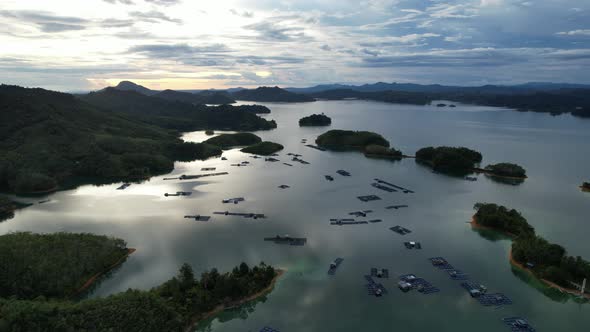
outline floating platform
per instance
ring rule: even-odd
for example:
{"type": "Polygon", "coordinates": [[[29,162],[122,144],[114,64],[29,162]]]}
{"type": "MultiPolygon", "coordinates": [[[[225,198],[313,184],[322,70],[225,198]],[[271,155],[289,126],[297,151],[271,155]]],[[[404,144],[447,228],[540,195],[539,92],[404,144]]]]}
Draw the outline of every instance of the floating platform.
{"type": "Polygon", "coordinates": [[[310,144],[306,144],[305,146],[321,151],[326,151],[326,149],[315,145],[310,144]]]}
{"type": "Polygon", "coordinates": [[[47,199],[39,201],[38,200],[38,204],[43,204],[51,201],[51,199],[47,199]]]}
{"type": "Polygon", "coordinates": [[[263,214],[249,213],[236,213],[225,211],[223,212],[213,212],[213,214],[229,216],[240,216],[245,218],[262,219],[266,218],[267,217],[263,214]]]}
{"type": "Polygon", "coordinates": [[[196,221],[205,221],[205,222],[210,220],[211,218],[210,216],[192,215],[185,215],[184,218],[189,219],[194,219],[196,221]]]}
{"type": "Polygon", "coordinates": [[[336,258],[330,265],[328,272],[328,275],[335,275],[336,271],[342,262],[343,260],[343,258],[336,258]]]}
{"type": "Polygon", "coordinates": [[[373,278],[389,278],[389,273],[388,269],[382,268],[381,269],[375,268],[371,268],[370,272],[370,276],[373,278]]]}
{"type": "Polygon", "coordinates": [[[464,180],[473,182],[478,180],[478,178],[476,177],[465,176],[464,179],[464,180]]]}
{"type": "Polygon", "coordinates": [[[452,269],[450,270],[446,270],[446,271],[449,275],[449,277],[453,280],[468,280],[469,278],[468,274],[465,273],[459,270],[452,269]]]}
{"type": "Polygon", "coordinates": [[[337,170],[336,172],[341,175],[344,176],[351,176],[351,173],[348,172],[344,170],[337,170]]]}
{"type": "Polygon", "coordinates": [[[403,275],[399,277],[400,283],[399,281],[398,286],[402,291],[406,292],[410,290],[415,289],[419,292],[426,295],[429,294],[436,293],[440,291],[440,289],[434,286],[429,282],[423,278],[419,278],[413,274],[406,274],[408,275],[403,275]]]}
{"type": "Polygon", "coordinates": [[[401,190],[404,193],[414,193],[414,191],[388,182],[377,178],[374,179],[377,183],[384,184],[394,188],[397,189],[401,190]]]}
{"type": "Polygon", "coordinates": [[[347,225],[366,224],[368,224],[368,221],[348,221],[338,220],[336,221],[331,221],[330,224],[333,225],[340,225],[338,226],[347,225]]]}
{"type": "Polygon", "coordinates": [[[124,190],[130,186],[132,185],[129,183],[123,183],[122,185],[117,188],[117,190],[124,190]]]}
{"type": "Polygon", "coordinates": [[[283,163],[285,165],[293,167],[292,166],[294,165],[287,163],[283,163]]]}
{"type": "Polygon", "coordinates": [[[165,193],[164,195],[165,197],[176,196],[189,196],[193,193],[191,192],[178,192],[174,193],[165,193]]]}
{"type": "Polygon", "coordinates": [[[405,235],[411,233],[412,231],[408,229],[398,225],[396,226],[392,227],[389,229],[401,235],[405,235]]]}
{"type": "Polygon", "coordinates": [[[377,200],[381,200],[382,199],[378,196],[374,195],[367,195],[365,196],[358,196],[357,198],[362,201],[365,202],[373,201],[377,200]]]}
{"type": "Polygon", "coordinates": [[[286,185],[279,185],[278,188],[282,189],[286,189],[291,187],[287,185],[286,185]]]}
{"type": "Polygon", "coordinates": [[[202,174],[196,175],[182,175],[176,178],[164,178],[164,180],[185,180],[196,179],[204,177],[217,176],[230,174],[227,172],[219,172],[217,173],[202,174]]]}
{"type": "Polygon", "coordinates": [[[467,281],[460,284],[465,290],[467,290],[471,297],[477,298],[478,297],[487,293],[487,288],[483,285],[476,282],[471,281],[467,281]]]}
{"type": "Polygon", "coordinates": [[[363,211],[358,211],[350,212],[349,215],[353,215],[357,217],[366,217],[368,213],[372,213],[374,211],[372,210],[361,210],[363,211]]]}
{"type": "Polygon", "coordinates": [[[303,156],[301,154],[287,153],[287,156],[299,157],[303,156]]]}
{"type": "Polygon", "coordinates": [[[281,236],[277,235],[274,237],[270,237],[264,238],[264,241],[268,241],[275,242],[275,244],[286,244],[296,246],[302,246],[306,244],[307,240],[306,238],[294,238],[287,235],[281,236]]]}
{"type": "Polygon", "coordinates": [[[334,178],[333,177],[329,175],[325,175],[325,179],[329,181],[334,181],[334,178]]]}
{"type": "Polygon", "coordinates": [[[355,219],[351,218],[331,218],[330,221],[355,221],[355,219]]]}
{"type": "Polygon", "coordinates": [[[530,324],[527,320],[521,317],[506,317],[508,318],[503,318],[502,321],[514,332],[536,332],[536,331],[530,324]]]}
{"type": "Polygon", "coordinates": [[[221,161],[222,160],[224,161],[228,159],[225,157],[221,157],[221,161]]]}
{"type": "Polygon", "coordinates": [[[245,198],[241,197],[238,197],[234,198],[224,199],[223,198],[222,203],[229,203],[238,204],[240,202],[245,201],[245,198]]]}
{"type": "Polygon", "coordinates": [[[385,207],[385,209],[397,209],[395,210],[402,208],[406,208],[409,206],[407,205],[393,205],[385,207]]]}
{"type": "Polygon", "coordinates": [[[260,159],[261,157],[257,155],[251,155],[250,158],[256,159],[260,159]]]}
{"type": "Polygon", "coordinates": [[[416,250],[422,249],[420,242],[410,241],[408,242],[404,242],[405,247],[408,249],[418,249],[416,250]]]}
{"type": "Polygon", "coordinates": [[[491,294],[487,293],[479,296],[476,298],[482,305],[487,306],[497,306],[510,305],[514,302],[510,299],[505,295],[501,293],[495,293],[491,294]]]}
{"type": "Polygon", "coordinates": [[[267,157],[269,158],[265,158],[265,161],[270,162],[277,162],[281,160],[271,157],[267,157]]]}
{"type": "Polygon", "coordinates": [[[393,188],[379,184],[380,183],[372,183],[371,186],[372,186],[379,189],[389,192],[397,192],[397,190],[393,188]]]}
{"type": "Polygon", "coordinates": [[[365,279],[369,282],[365,285],[367,289],[369,295],[379,297],[388,293],[386,289],[382,284],[375,282],[371,276],[369,275],[365,275],[365,279]]]}
{"type": "Polygon", "coordinates": [[[280,331],[270,327],[264,327],[258,332],[280,332],[280,331]]]}
{"type": "Polygon", "coordinates": [[[201,171],[214,171],[217,169],[214,167],[204,167],[206,168],[201,168],[201,171]]]}
{"type": "Polygon", "coordinates": [[[370,222],[368,223],[378,223],[382,222],[382,219],[373,219],[368,221],[370,222]]]}
{"type": "Polygon", "coordinates": [[[292,161],[298,162],[302,164],[310,164],[310,163],[304,160],[297,157],[293,157],[295,158],[292,158],[292,161]]]}
{"type": "Polygon", "coordinates": [[[428,259],[432,264],[434,266],[442,270],[454,270],[454,267],[450,264],[449,264],[447,260],[442,257],[433,257],[428,259]]]}

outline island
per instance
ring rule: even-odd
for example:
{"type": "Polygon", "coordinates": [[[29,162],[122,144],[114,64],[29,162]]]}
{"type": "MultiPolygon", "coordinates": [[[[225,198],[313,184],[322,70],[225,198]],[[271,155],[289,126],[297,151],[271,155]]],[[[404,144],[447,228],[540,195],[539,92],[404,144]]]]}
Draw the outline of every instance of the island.
{"type": "Polygon", "coordinates": [[[501,177],[517,179],[527,179],[526,171],[524,168],[516,164],[510,163],[499,163],[497,164],[492,164],[487,166],[483,169],[478,169],[476,170],[481,171],[487,175],[501,177]]]}
{"type": "Polygon", "coordinates": [[[254,134],[250,133],[235,133],[231,134],[223,134],[210,138],[202,143],[218,147],[225,150],[240,146],[248,146],[262,142],[262,139],[258,136],[254,134]]]}
{"type": "Polygon", "coordinates": [[[234,92],[232,95],[236,100],[252,101],[263,102],[286,102],[290,103],[297,102],[312,102],[316,100],[309,96],[295,93],[282,89],[276,86],[274,87],[268,87],[264,86],[253,89],[245,89],[234,92]]]}
{"type": "Polygon", "coordinates": [[[276,143],[267,141],[263,141],[252,145],[248,147],[241,149],[241,152],[253,154],[266,156],[271,155],[283,149],[283,145],[276,143]]]}
{"type": "Polygon", "coordinates": [[[208,137],[209,136],[215,135],[215,132],[212,130],[206,130],[205,133],[208,137]]]}
{"type": "Polygon", "coordinates": [[[253,267],[243,263],[226,273],[220,273],[215,268],[204,271],[198,279],[189,264],[182,265],[177,275],[160,285],[148,290],[130,290],[105,297],[80,300],[71,296],[88,277],[107,269],[123,260],[130,251],[123,240],[88,234],[71,234],[65,233],[47,234],[16,233],[0,236],[0,261],[3,267],[0,271],[0,327],[8,331],[184,331],[192,329],[199,321],[229,308],[235,307],[269,293],[283,272],[263,263],[253,267]]]}
{"type": "Polygon", "coordinates": [[[371,144],[365,147],[364,153],[366,157],[373,158],[378,158],[387,159],[398,160],[403,158],[403,153],[399,150],[394,149],[396,148],[390,148],[380,145],[371,144]]]}
{"type": "Polygon", "coordinates": [[[220,105],[216,107],[215,106],[215,110],[235,111],[246,112],[256,114],[270,114],[271,110],[267,107],[263,105],[252,104],[250,105],[220,105]]]}
{"type": "Polygon", "coordinates": [[[359,150],[364,151],[365,148],[370,145],[377,145],[385,147],[389,147],[390,143],[380,135],[372,132],[364,131],[338,130],[331,130],[318,136],[315,142],[317,145],[327,149],[336,150],[359,150]]]}
{"type": "Polygon", "coordinates": [[[323,114],[313,114],[309,116],[304,117],[299,120],[299,126],[329,126],[331,123],[331,118],[330,118],[322,113],[323,114]]]}
{"type": "MultiPolygon", "coordinates": [[[[494,204],[486,203],[478,203],[473,207],[477,211],[471,220],[474,228],[486,228],[499,231],[513,238],[510,256],[510,260],[512,264],[530,273],[550,286],[575,295],[579,295],[581,291],[575,287],[581,284],[584,279],[590,279],[590,263],[579,256],[577,257],[568,256],[566,250],[560,245],[551,243],[535,233],[534,229],[518,211],[494,204]]],[[[590,298],[590,294],[585,294],[586,298],[590,298]]]]}
{"type": "Polygon", "coordinates": [[[590,192],[590,183],[586,182],[584,182],[580,187],[582,191],[586,192],[590,192]]]}
{"type": "Polygon", "coordinates": [[[440,147],[428,147],[420,149],[416,153],[416,162],[427,165],[437,172],[453,175],[465,175],[473,172],[476,165],[482,161],[482,156],[479,152],[463,147],[451,147],[444,146],[440,147]]]}
{"type": "MultiPolygon", "coordinates": [[[[151,176],[167,173],[173,170],[175,161],[188,161],[207,158],[221,154],[221,149],[211,145],[185,142],[180,139],[180,131],[160,127],[121,113],[93,106],[72,95],[41,89],[29,89],[16,86],[0,85],[0,92],[0,139],[0,192],[24,194],[44,193],[88,183],[110,183],[122,181],[140,181],[151,176]]],[[[116,93],[138,94],[139,98],[153,99],[158,102],[169,103],[161,99],[142,95],[136,92],[112,90],[116,93]]],[[[160,117],[162,123],[175,116],[160,117]]],[[[139,103],[136,108],[144,110],[139,103]]]]}

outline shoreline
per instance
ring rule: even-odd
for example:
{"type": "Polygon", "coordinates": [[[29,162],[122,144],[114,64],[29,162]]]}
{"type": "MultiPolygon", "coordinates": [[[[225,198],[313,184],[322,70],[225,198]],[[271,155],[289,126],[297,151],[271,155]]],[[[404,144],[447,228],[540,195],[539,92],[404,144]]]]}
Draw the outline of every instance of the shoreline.
{"type": "Polygon", "coordinates": [[[75,292],[72,297],[78,296],[85,291],[92,285],[101,277],[111,271],[115,268],[121,265],[130,255],[137,250],[134,248],[127,248],[127,253],[114,263],[110,266],[102,271],[97,273],[91,277],[79,288],[75,292]]]}
{"type": "MultiPolygon", "coordinates": [[[[509,254],[509,261],[511,265],[516,267],[524,271],[529,274],[533,277],[540,281],[548,287],[557,289],[563,293],[567,293],[573,296],[580,296],[580,291],[575,289],[567,288],[560,286],[555,283],[540,277],[536,275],[533,271],[514,259],[512,255],[512,250],[510,247],[509,254]]],[[[514,234],[496,229],[491,227],[482,225],[478,223],[476,218],[474,214],[470,223],[474,228],[492,230],[511,237],[513,239],[517,237],[514,234]]],[[[583,297],[590,300],[590,294],[584,292],[583,297]]]]}
{"type": "Polygon", "coordinates": [[[260,291],[245,298],[238,300],[225,304],[221,304],[216,307],[210,311],[194,316],[191,320],[190,324],[186,327],[185,331],[189,332],[199,323],[203,320],[210,318],[220,313],[227,309],[241,305],[256,299],[269,293],[273,290],[278,280],[286,271],[282,269],[276,269],[276,274],[269,285],[265,288],[260,291]]]}

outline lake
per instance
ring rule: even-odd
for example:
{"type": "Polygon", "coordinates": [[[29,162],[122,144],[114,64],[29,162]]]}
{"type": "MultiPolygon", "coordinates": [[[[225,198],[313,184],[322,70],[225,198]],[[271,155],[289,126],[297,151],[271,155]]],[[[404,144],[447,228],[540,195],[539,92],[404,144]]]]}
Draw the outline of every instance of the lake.
{"type": "MultiPolygon", "coordinates": [[[[243,261],[253,266],[261,261],[287,270],[272,293],[263,298],[203,322],[197,327],[197,331],[257,331],[268,325],[282,331],[298,331],[510,331],[499,319],[510,316],[524,316],[540,331],[586,331],[590,326],[590,304],[581,304],[555,291],[549,291],[511,268],[507,258],[511,241],[491,233],[473,231],[469,224],[475,202],[493,202],[520,210],[541,236],[565,247],[570,255],[581,255],[590,260],[590,193],[582,193],[577,186],[590,179],[590,121],[578,118],[457,104],[456,108],[402,105],[362,101],[321,101],[313,103],[293,104],[266,104],[273,112],[263,117],[277,120],[278,129],[257,133],[260,137],[285,145],[276,163],[251,158],[235,149],[223,153],[229,160],[213,159],[186,163],[178,162],[173,173],[117,191],[118,184],[97,187],[89,185],[47,196],[52,201],[17,211],[14,219],[0,223],[0,234],[15,231],[50,232],[90,232],[123,238],[137,251],[115,272],[96,287],[91,297],[104,296],[131,288],[150,289],[173,276],[184,261],[191,264],[197,273],[213,267],[225,272],[243,261]],[[522,185],[507,185],[480,175],[475,183],[435,173],[409,159],[395,162],[367,158],[356,152],[320,152],[300,143],[304,137],[311,143],[328,128],[377,131],[406,154],[413,155],[420,147],[441,145],[464,146],[481,151],[484,163],[513,162],[524,166],[529,177],[522,185]],[[434,268],[426,258],[443,255],[452,265],[488,287],[489,291],[505,293],[515,303],[501,308],[482,306],[444,272],[434,268]],[[402,293],[397,287],[397,276],[412,273],[424,278],[442,290],[436,294],[402,293]],[[382,282],[390,293],[380,298],[368,296],[363,276],[373,267],[389,269],[390,277],[382,282]],[[383,219],[382,223],[344,226],[329,226],[329,218],[347,218],[350,211],[373,209],[366,219],[383,219]],[[201,167],[214,167],[230,175],[185,181],[164,181],[164,177],[201,173],[201,167]],[[324,113],[332,118],[332,127],[299,128],[298,118],[315,113],[324,113]],[[415,190],[414,194],[389,193],[370,186],[375,177],[415,190]],[[306,246],[278,245],[261,239],[279,234],[308,238],[306,246]],[[215,211],[266,213],[267,218],[255,220],[211,214],[215,211]],[[327,276],[328,265],[337,257],[345,258],[334,277],[327,276]],[[188,214],[213,215],[211,222],[198,222],[182,218],[188,214]],[[399,224],[413,231],[404,237],[388,229],[399,224]],[[191,197],[164,197],[164,192],[193,191],[191,197]],[[421,241],[422,250],[406,250],[403,241],[421,241]],[[380,196],[383,200],[363,203],[355,197],[372,194],[380,196]],[[243,196],[247,200],[239,204],[222,204],[221,199],[243,196]],[[292,162],[287,152],[300,154],[310,165],[292,162]],[[386,205],[408,204],[406,209],[386,210],[386,205]],[[340,168],[351,172],[350,178],[335,174],[340,168]],[[242,161],[250,161],[250,167],[231,167],[242,161]],[[334,182],[325,181],[324,175],[333,175],[334,182]],[[277,188],[284,183],[289,189],[277,188]]],[[[203,132],[186,133],[184,139],[198,142],[207,138],[203,132]]]]}

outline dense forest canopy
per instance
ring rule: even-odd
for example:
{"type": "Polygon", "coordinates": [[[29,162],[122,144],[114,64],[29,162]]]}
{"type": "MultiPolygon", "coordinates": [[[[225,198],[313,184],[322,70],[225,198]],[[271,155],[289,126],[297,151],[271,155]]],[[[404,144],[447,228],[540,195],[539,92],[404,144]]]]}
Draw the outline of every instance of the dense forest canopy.
{"type": "Polygon", "coordinates": [[[247,147],[242,149],[241,148],[241,152],[254,154],[267,156],[275,153],[283,149],[283,145],[276,143],[267,141],[264,141],[247,147]]]}
{"type": "Polygon", "coordinates": [[[250,105],[220,105],[213,108],[211,109],[223,111],[233,110],[252,113],[255,114],[267,114],[271,113],[271,110],[267,107],[263,105],[252,104],[250,105]]]}
{"type": "Polygon", "coordinates": [[[360,149],[364,150],[368,145],[378,145],[386,147],[390,145],[388,141],[380,135],[376,133],[365,131],[337,130],[331,130],[317,137],[316,144],[329,149],[360,149]]]}
{"type": "Polygon", "coordinates": [[[207,143],[206,144],[219,147],[223,149],[228,149],[239,146],[247,146],[262,142],[262,139],[258,136],[254,134],[250,133],[234,133],[232,134],[221,134],[217,136],[210,138],[203,143],[207,143]]]}
{"type": "Polygon", "coordinates": [[[365,151],[364,149],[365,156],[375,158],[397,159],[401,159],[403,157],[403,153],[401,151],[394,148],[390,148],[380,145],[373,145],[375,144],[366,146],[365,151]]]}
{"type": "Polygon", "coordinates": [[[331,123],[331,118],[323,114],[314,114],[304,117],[299,120],[299,126],[329,126],[331,123]]]}
{"type": "Polygon", "coordinates": [[[428,165],[438,172],[456,175],[463,175],[472,172],[473,168],[482,161],[482,156],[479,152],[463,147],[428,147],[420,149],[416,153],[416,161],[420,163],[424,163],[428,165]]]}
{"type": "Polygon", "coordinates": [[[518,211],[497,205],[486,203],[477,203],[474,207],[477,211],[473,218],[478,224],[492,228],[515,235],[512,245],[512,257],[520,264],[533,263],[532,271],[539,277],[546,279],[566,288],[572,288],[571,282],[580,283],[585,278],[590,279],[590,263],[579,256],[577,257],[568,256],[566,250],[560,245],[551,243],[536,234],[534,229],[518,211]]]}
{"type": "MultiPolygon", "coordinates": [[[[178,137],[178,132],[164,129],[125,117],[116,113],[99,111],[94,107],[69,94],[39,89],[28,89],[15,86],[1,85],[0,90],[0,191],[27,193],[54,190],[61,186],[77,182],[112,182],[124,180],[139,180],[153,175],[166,173],[172,171],[174,160],[187,160],[204,159],[221,153],[220,149],[208,145],[183,142],[178,137]]],[[[117,91],[123,93],[138,94],[134,92],[117,91]]]]}
{"type": "Polygon", "coordinates": [[[499,163],[486,166],[484,169],[494,175],[511,177],[526,178],[526,170],[522,167],[516,164],[510,163],[499,163]]]}
{"type": "Polygon", "coordinates": [[[33,299],[39,296],[47,298],[66,298],[75,294],[78,289],[93,276],[104,271],[128,254],[125,241],[115,238],[84,233],[80,234],[66,233],[44,234],[22,233],[11,233],[0,236],[0,297],[14,297],[18,299],[33,299]]]}
{"type": "Polygon", "coordinates": [[[254,89],[245,89],[237,91],[232,94],[233,98],[240,100],[250,101],[267,102],[310,102],[315,101],[315,99],[306,95],[303,95],[290,92],[275,86],[276,87],[261,87],[254,89]]]}
{"type": "Polygon", "coordinates": [[[202,105],[207,104],[231,104],[236,102],[229,94],[222,92],[209,92],[209,91],[197,93],[193,93],[176,91],[168,89],[157,93],[152,96],[172,101],[176,101],[183,102],[191,104],[198,104],[202,105]]]}

